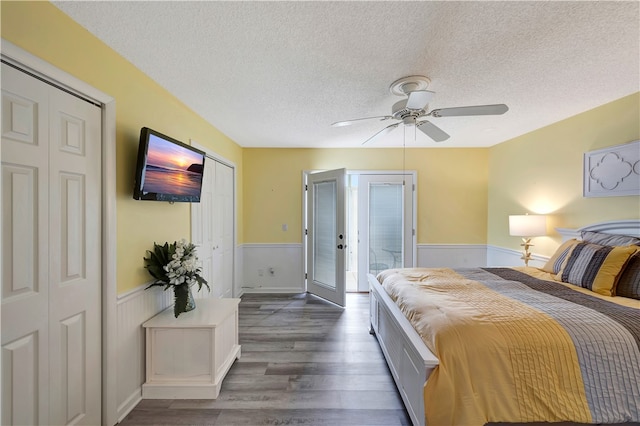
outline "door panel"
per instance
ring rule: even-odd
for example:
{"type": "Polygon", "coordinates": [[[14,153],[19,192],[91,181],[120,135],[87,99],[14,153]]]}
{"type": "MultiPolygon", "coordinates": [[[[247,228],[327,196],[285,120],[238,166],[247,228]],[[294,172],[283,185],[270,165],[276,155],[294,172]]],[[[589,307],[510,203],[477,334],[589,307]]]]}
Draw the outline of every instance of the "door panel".
{"type": "Polygon", "coordinates": [[[409,267],[413,265],[415,241],[414,234],[414,202],[413,175],[360,175],[359,180],[359,211],[358,228],[359,242],[358,291],[368,291],[367,273],[375,275],[384,269],[393,268],[409,267]]]}
{"type": "Polygon", "coordinates": [[[330,171],[308,175],[307,199],[307,291],[331,301],[341,306],[345,306],[345,284],[346,274],[345,269],[347,237],[345,224],[346,220],[345,207],[345,187],[346,169],[330,171]]]}
{"type": "Polygon", "coordinates": [[[2,322],[2,387],[2,424],[99,424],[101,420],[101,179],[101,109],[3,64],[2,69],[2,222],[3,227],[2,322]]]}
{"type": "Polygon", "coordinates": [[[220,205],[219,228],[217,237],[219,242],[216,255],[220,257],[221,270],[220,281],[220,297],[227,298],[233,297],[234,233],[234,187],[233,168],[221,163],[217,163],[216,172],[216,198],[219,205],[220,205]]]}
{"type": "Polygon", "coordinates": [[[52,424],[99,424],[101,403],[101,251],[101,110],[95,106],[51,87],[50,92],[49,131],[50,163],[49,196],[50,244],[53,249],[50,254],[49,277],[50,292],[49,299],[50,376],[51,380],[50,417],[52,424]]]}
{"type": "Polygon", "coordinates": [[[49,326],[48,322],[49,302],[49,242],[48,199],[49,162],[48,133],[49,117],[47,84],[29,78],[22,73],[3,64],[2,73],[2,236],[2,424],[49,424],[49,326]]]}
{"type": "Polygon", "coordinates": [[[199,292],[195,296],[199,298],[222,297],[233,297],[234,248],[235,244],[234,237],[235,210],[234,199],[234,168],[208,157],[205,163],[201,199],[200,203],[191,204],[192,220],[192,241],[198,248],[198,257],[202,264],[203,276],[211,286],[211,293],[205,287],[199,292]]]}
{"type": "Polygon", "coordinates": [[[213,209],[214,203],[215,179],[215,172],[216,162],[208,158],[205,160],[200,203],[191,203],[192,225],[192,241],[197,247],[197,254],[202,266],[202,276],[208,283],[211,289],[211,293],[205,286],[197,293],[197,287],[193,288],[195,298],[205,298],[216,297],[215,288],[213,251],[215,246],[214,235],[214,219],[215,213],[213,209]]]}
{"type": "Polygon", "coordinates": [[[11,342],[3,343],[2,352],[3,377],[2,388],[2,424],[32,425],[39,424],[42,418],[47,418],[47,414],[39,403],[38,394],[40,393],[38,388],[46,378],[42,377],[43,371],[39,346],[43,344],[38,332],[35,331],[11,342]]]}

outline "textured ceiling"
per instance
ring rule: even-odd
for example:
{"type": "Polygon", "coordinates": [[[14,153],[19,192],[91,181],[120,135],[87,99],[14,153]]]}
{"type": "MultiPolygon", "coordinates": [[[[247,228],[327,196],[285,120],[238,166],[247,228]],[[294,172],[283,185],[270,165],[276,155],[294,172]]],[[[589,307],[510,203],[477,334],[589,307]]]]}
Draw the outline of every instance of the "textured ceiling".
{"type": "Polygon", "coordinates": [[[365,147],[411,146],[482,147],[494,145],[640,90],[640,2],[293,2],[124,2],[71,1],[53,3],[208,121],[243,147],[356,147],[391,122],[369,122],[338,128],[329,127],[334,121],[390,114],[392,105],[402,98],[389,94],[389,84],[406,75],[424,75],[432,79],[429,89],[436,92],[429,109],[505,102],[511,110],[501,116],[433,118],[433,122],[452,136],[445,142],[435,143],[420,132],[405,132],[402,126],[365,147]]]}

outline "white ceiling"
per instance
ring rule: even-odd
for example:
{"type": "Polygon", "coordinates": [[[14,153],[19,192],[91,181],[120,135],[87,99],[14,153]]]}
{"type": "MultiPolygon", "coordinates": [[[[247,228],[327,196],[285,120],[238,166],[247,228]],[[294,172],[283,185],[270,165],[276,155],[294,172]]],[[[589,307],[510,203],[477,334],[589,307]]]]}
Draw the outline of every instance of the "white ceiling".
{"type": "MultiPolygon", "coordinates": [[[[243,147],[356,147],[391,122],[369,122],[335,129],[329,125],[334,121],[390,114],[392,104],[401,99],[389,93],[389,84],[406,75],[424,75],[432,79],[429,89],[436,92],[429,109],[505,102],[511,110],[501,116],[433,118],[433,122],[452,136],[445,142],[435,143],[420,132],[407,134],[406,146],[445,147],[484,147],[496,144],[617,99],[640,90],[640,2],[456,2],[452,1],[396,2],[226,2],[198,1],[192,2],[73,1],[53,3],[208,121],[243,147]]],[[[377,139],[366,147],[402,146],[404,133],[402,125],[383,139],[377,139]]]]}

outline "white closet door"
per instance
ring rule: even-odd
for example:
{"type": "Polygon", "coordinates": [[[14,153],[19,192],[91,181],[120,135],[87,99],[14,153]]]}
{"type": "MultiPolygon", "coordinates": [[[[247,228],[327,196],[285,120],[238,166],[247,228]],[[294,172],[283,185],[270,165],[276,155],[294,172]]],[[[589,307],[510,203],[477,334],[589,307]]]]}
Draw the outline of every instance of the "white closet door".
{"type": "Polygon", "coordinates": [[[200,292],[196,292],[197,286],[192,289],[196,298],[204,298],[215,297],[214,280],[213,248],[215,247],[214,234],[214,228],[212,218],[214,216],[215,176],[216,162],[207,157],[205,163],[200,201],[200,203],[191,203],[192,221],[192,241],[197,247],[197,254],[202,266],[202,275],[212,289],[210,293],[204,285],[200,292]]]}
{"type": "Polygon", "coordinates": [[[95,106],[51,87],[50,94],[50,198],[50,291],[49,334],[50,338],[51,424],[99,424],[101,397],[101,238],[101,110],[95,106]]]}
{"type": "Polygon", "coordinates": [[[2,64],[2,138],[1,142],[2,174],[2,424],[49,424],[49,283],[49,234],[48,207],[49,203],[48,106],[48,88],[46,84],[27,77],[22,73],[2,64]]]}
{"type": "Polygon", "coordinates": [[[2,311],[3,381],[2,386],[3,424],[99,424],[101,419],[101,128],[101,109],[2,64],[2,202],[3,240],[2,311]]]}
{"type": "Polygon", "coordinates": [[[203,175],[203,184],[200,203],[193,203],[191,207],[192,213],[192,242],[198,246],[198,256],[202,264],[203,276],[208,282],[211,289],[210,293],[205,288],[196,296],[200,298],[215,297],[233,297],[234,245],[235,247],[234,232],[235,209],[234,204],[234,168],[208,157],[205,162],[205,167],[203,175]]]}
{"type": "Polygon", "coordinates": [[[233,169],[225,164],[216,163],[216,196],[217,204],[220,206],[219,215],[216,219],[218,231],[217,236],[218,243],[215,254],[219,259],[219,264],[221,273],[219,279],[220,297],[228,298],[233,297],[234,233],[234,186],[233,169]]]}

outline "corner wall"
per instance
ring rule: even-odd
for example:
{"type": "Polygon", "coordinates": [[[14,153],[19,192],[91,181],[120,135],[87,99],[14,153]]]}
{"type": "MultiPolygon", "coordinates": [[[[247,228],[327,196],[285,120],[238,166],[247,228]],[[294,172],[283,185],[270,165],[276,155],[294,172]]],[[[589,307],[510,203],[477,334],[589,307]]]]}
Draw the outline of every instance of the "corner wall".
{"type": "Polygon", "coordinates": [[[419,148],[397,149],[244,149],[244,169],[245,243],[242,247],[244,266],[242,273],[243,292],[304,292],[303,225],[303,171],[328,170],[342,168],[353,171],[417,170],[417,219],[418,265],[422,266],[440,263],[459,266],[484,265],[486,257],[485,253],[487,213],[487,167],[488,149],[419,148]],[[273,268],[274,274],[266,273],[273,268]],[[286,223],[287,231],[282,230],[286,223]]]}
{"type": "MultiPolygon", "coordinates": [[[[1,37],[113,97],[116,102],[117,277],[118,294],[127,292],[151,280],[141,261],[146,250],[153,246],[153,242],[175,241],[181,238],[191,239],[189,203],[173,204],[133,200],[132,195],[140,127],[149,127],[187,143],[192,139],[233,162],[237,165],[238,208],[237,223],[242,223],[242,149],[143,73],[49,2],[1,1],[0,5],[1,19],[1,37]]],[[[238,240],[242,242],[242,230],[239,225],[238,240]]]]}
{"type": "Polygon", "coordinates": [[[574,228],[602,221],[640,218],[640,196],[586,198],[582,197],[583,179],[583,153],[640,139],[640,92],[615,101],[495,146],[489,149],[488,210],[488,245],[519,250],[520,239],[508,235],[508,215],[529,213],[548,214],[548,236],[535,238],[533,252],[548,256],[552,255],[560,242],[560,235],[555,231],[556,227],[574,228]]]}
{"type": "MultiPolygon", "coordinates": [[[[190,209],[187,203],[171,205],[167,203],[135,201],[132,197],[133,183],[140,128],[144,126],[156,129],[186,143],[192,139],[236,164],[238,200],[236,222],[242,224],[242,149],[127,61],[72,20],[49,2],[1,1],[0,6],[2,38],[114,98],[116,123],[116,207],[117,225],[116,236],[117,300],[107,301],[107,305],[113,303],[115,312],[105,314],[113,321],[105,329],[115,328],[114,333],[106,332],[108,341],[103,345],[103,373],[108,376],[103,394],[103,419],[112,424],[126,415],[141,398],[141,386],[144,379],[144,337],[141,324],[172,303],[171,294],[157,289],[143,290],[150,277],[143,267],[142,257],[154,242],[173,241],[184,237],[190,239],[190,209]]],[[[242,228],[238,226],[238,240],[242,241],[242,228]]]]}

